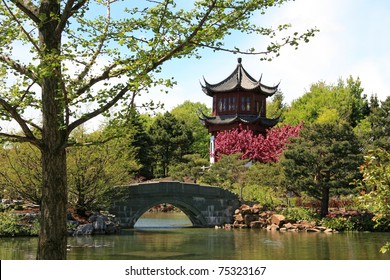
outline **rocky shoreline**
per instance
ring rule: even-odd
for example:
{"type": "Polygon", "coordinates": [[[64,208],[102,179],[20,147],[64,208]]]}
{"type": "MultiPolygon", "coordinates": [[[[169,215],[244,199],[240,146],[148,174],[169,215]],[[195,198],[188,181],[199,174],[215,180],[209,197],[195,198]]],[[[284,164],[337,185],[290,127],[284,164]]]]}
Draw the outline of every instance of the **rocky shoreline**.
{"type": "Polygon", "coordinates": [[[233,224],[226,224],[222,227],[225,229],[234,229],[239,228],[264,229],[272,231],[278,231],[282,232],[293,231],[320,232],[324,232],[328,233],[337,232],[337,230],[319,225],[317,225],[316,221],[298,220],[288,219],[283,215],[274,213],[273,211],[267,210],[261,206],[257,205],[249,206],[244,204],[237,209],[235,211],[233,224]]]}
{"type": "MultiPolygon", "coordinates": [[[[87,215],[83,217],[78,216],[73,209],[68,209],[67,222],[67,230],[69,236],[92,235],[101,234],[116,234],[120,233],[120,227],[114,215],[111,214],[105,211],[95,212],[87,212],[87,215]]],[[[16,223],[17,230],[14,232],[8,232],[0,236],[9,236],[13,237],[18,236],[36,236],[39,229],[39,226],[38,222],[40,218],[40,212],[39,205],[26,204],[21,200],[7,200],[3,199],[0,203],[1,208],[7,212],[13,218],[11,223],[16,223]],[[35,231],[30,230],[34,225],[38,225],[35,231]]]]}

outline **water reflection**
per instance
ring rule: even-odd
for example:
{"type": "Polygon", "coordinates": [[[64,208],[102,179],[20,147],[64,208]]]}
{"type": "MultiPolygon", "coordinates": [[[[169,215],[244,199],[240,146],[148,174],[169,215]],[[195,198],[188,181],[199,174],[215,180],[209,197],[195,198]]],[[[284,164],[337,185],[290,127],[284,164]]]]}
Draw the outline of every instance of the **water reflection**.
{"type": "MultiPolygon", "coordinates": [[[[292,232],[277,232],[258,230],[227,230],[208,228],[193,228],[189,227],[177,228],[178,221],[173,222],[165,219],[164,227],[148,227],[144,226],[131,230],[126,230],[120,235],[73,237],[67,239],[71,249],[68,253],[68,259],[136,259],[140,260],[147,259],[183,259],[187,260],[216,259],[235,259],[250,260],[257,259],[280,260],[372,260],[378,259],[390,260],[390,254],[382,254],[378,251],[382,245],[389,241],[390,237],[389,233],[339,233],[335,234],[292,232]],[[176,227],[165,227],[173,224],[176,227]]],[[[0,249],[0,259],[35,259],[37,238],[2,238],[0,249]]],[[[150,222],[155,225],[154,217],[150,222]]]]}

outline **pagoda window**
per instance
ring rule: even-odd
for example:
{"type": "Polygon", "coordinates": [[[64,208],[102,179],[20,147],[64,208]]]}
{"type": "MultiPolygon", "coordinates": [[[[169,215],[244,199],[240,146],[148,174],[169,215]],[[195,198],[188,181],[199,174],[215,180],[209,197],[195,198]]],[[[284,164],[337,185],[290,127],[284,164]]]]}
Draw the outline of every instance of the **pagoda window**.
{"type": "Polygon", "coordinates": [[[236,98],[234,97],[232,97],[232,111],[236,111],[236,98]]]}
{"type": "Polygon", "coordinates": [[[218,104],[218,111],[221,112],[222,112],[223,107],[222,98],[220,98],[218,104]]]}
{"type": "Polygon", "coordinates": [[[250,111],[250,106],[251,108],[250,103],[250,97],[246,97],[246,110],[249,111],[250,111]]]}
{"type": "Polygon", "coordinates": [[[241,111],[245,111],[245,97],[241,97],[241,111]]]}
{"type": "Polygon", "coordinates": [[[223,111],[226,111],[227,109],[227,101],[226,97],[224,98],[223,99],[223,111]]]}

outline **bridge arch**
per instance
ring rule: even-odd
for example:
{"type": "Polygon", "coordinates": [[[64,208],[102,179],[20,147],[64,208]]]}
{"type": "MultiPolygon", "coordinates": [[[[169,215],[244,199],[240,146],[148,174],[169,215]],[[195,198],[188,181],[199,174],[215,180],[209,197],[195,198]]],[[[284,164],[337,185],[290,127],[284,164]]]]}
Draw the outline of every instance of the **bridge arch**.
{"type": "Polygon", "coordinates": [[[234,210],[239,206],[239,201],[237,196],[229,191],[222,189],[218,187],[204,186],[179,182],[155,182],[151,183],[145,183],[114,187],[111,211],[117,218],[123,228],[133,228],[135,224],[142,215],[153,206],[164,203],[168,203],[174,205],[184,212],[190,220],[194,227],[209,227],[222,224],[231,223],[233,219],[234,210]]]}

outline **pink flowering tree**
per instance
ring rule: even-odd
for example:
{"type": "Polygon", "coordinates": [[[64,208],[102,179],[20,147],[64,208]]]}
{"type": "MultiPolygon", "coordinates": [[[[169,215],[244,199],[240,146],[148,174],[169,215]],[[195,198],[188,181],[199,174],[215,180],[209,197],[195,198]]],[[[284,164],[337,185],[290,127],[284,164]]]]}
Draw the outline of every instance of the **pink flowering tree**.
{"type": "Polygon", "coordinates": [[[236,154],[238,153],[242,154],[241,159],[250,159],[261,162],[274,162],[278,161],[280,156],[292,137],[298,137],[299,132],[302,127],[302,123],[296,126],[285,125],[281,127],[274,128],[267,130],[266,136],[260,135],[254,135],[253,131],[248,129],[243,129],[242,124],[238,128],[223,132],[217,133],[215,140],[215,158],[217,159],[224,155],[236,154]]]}

